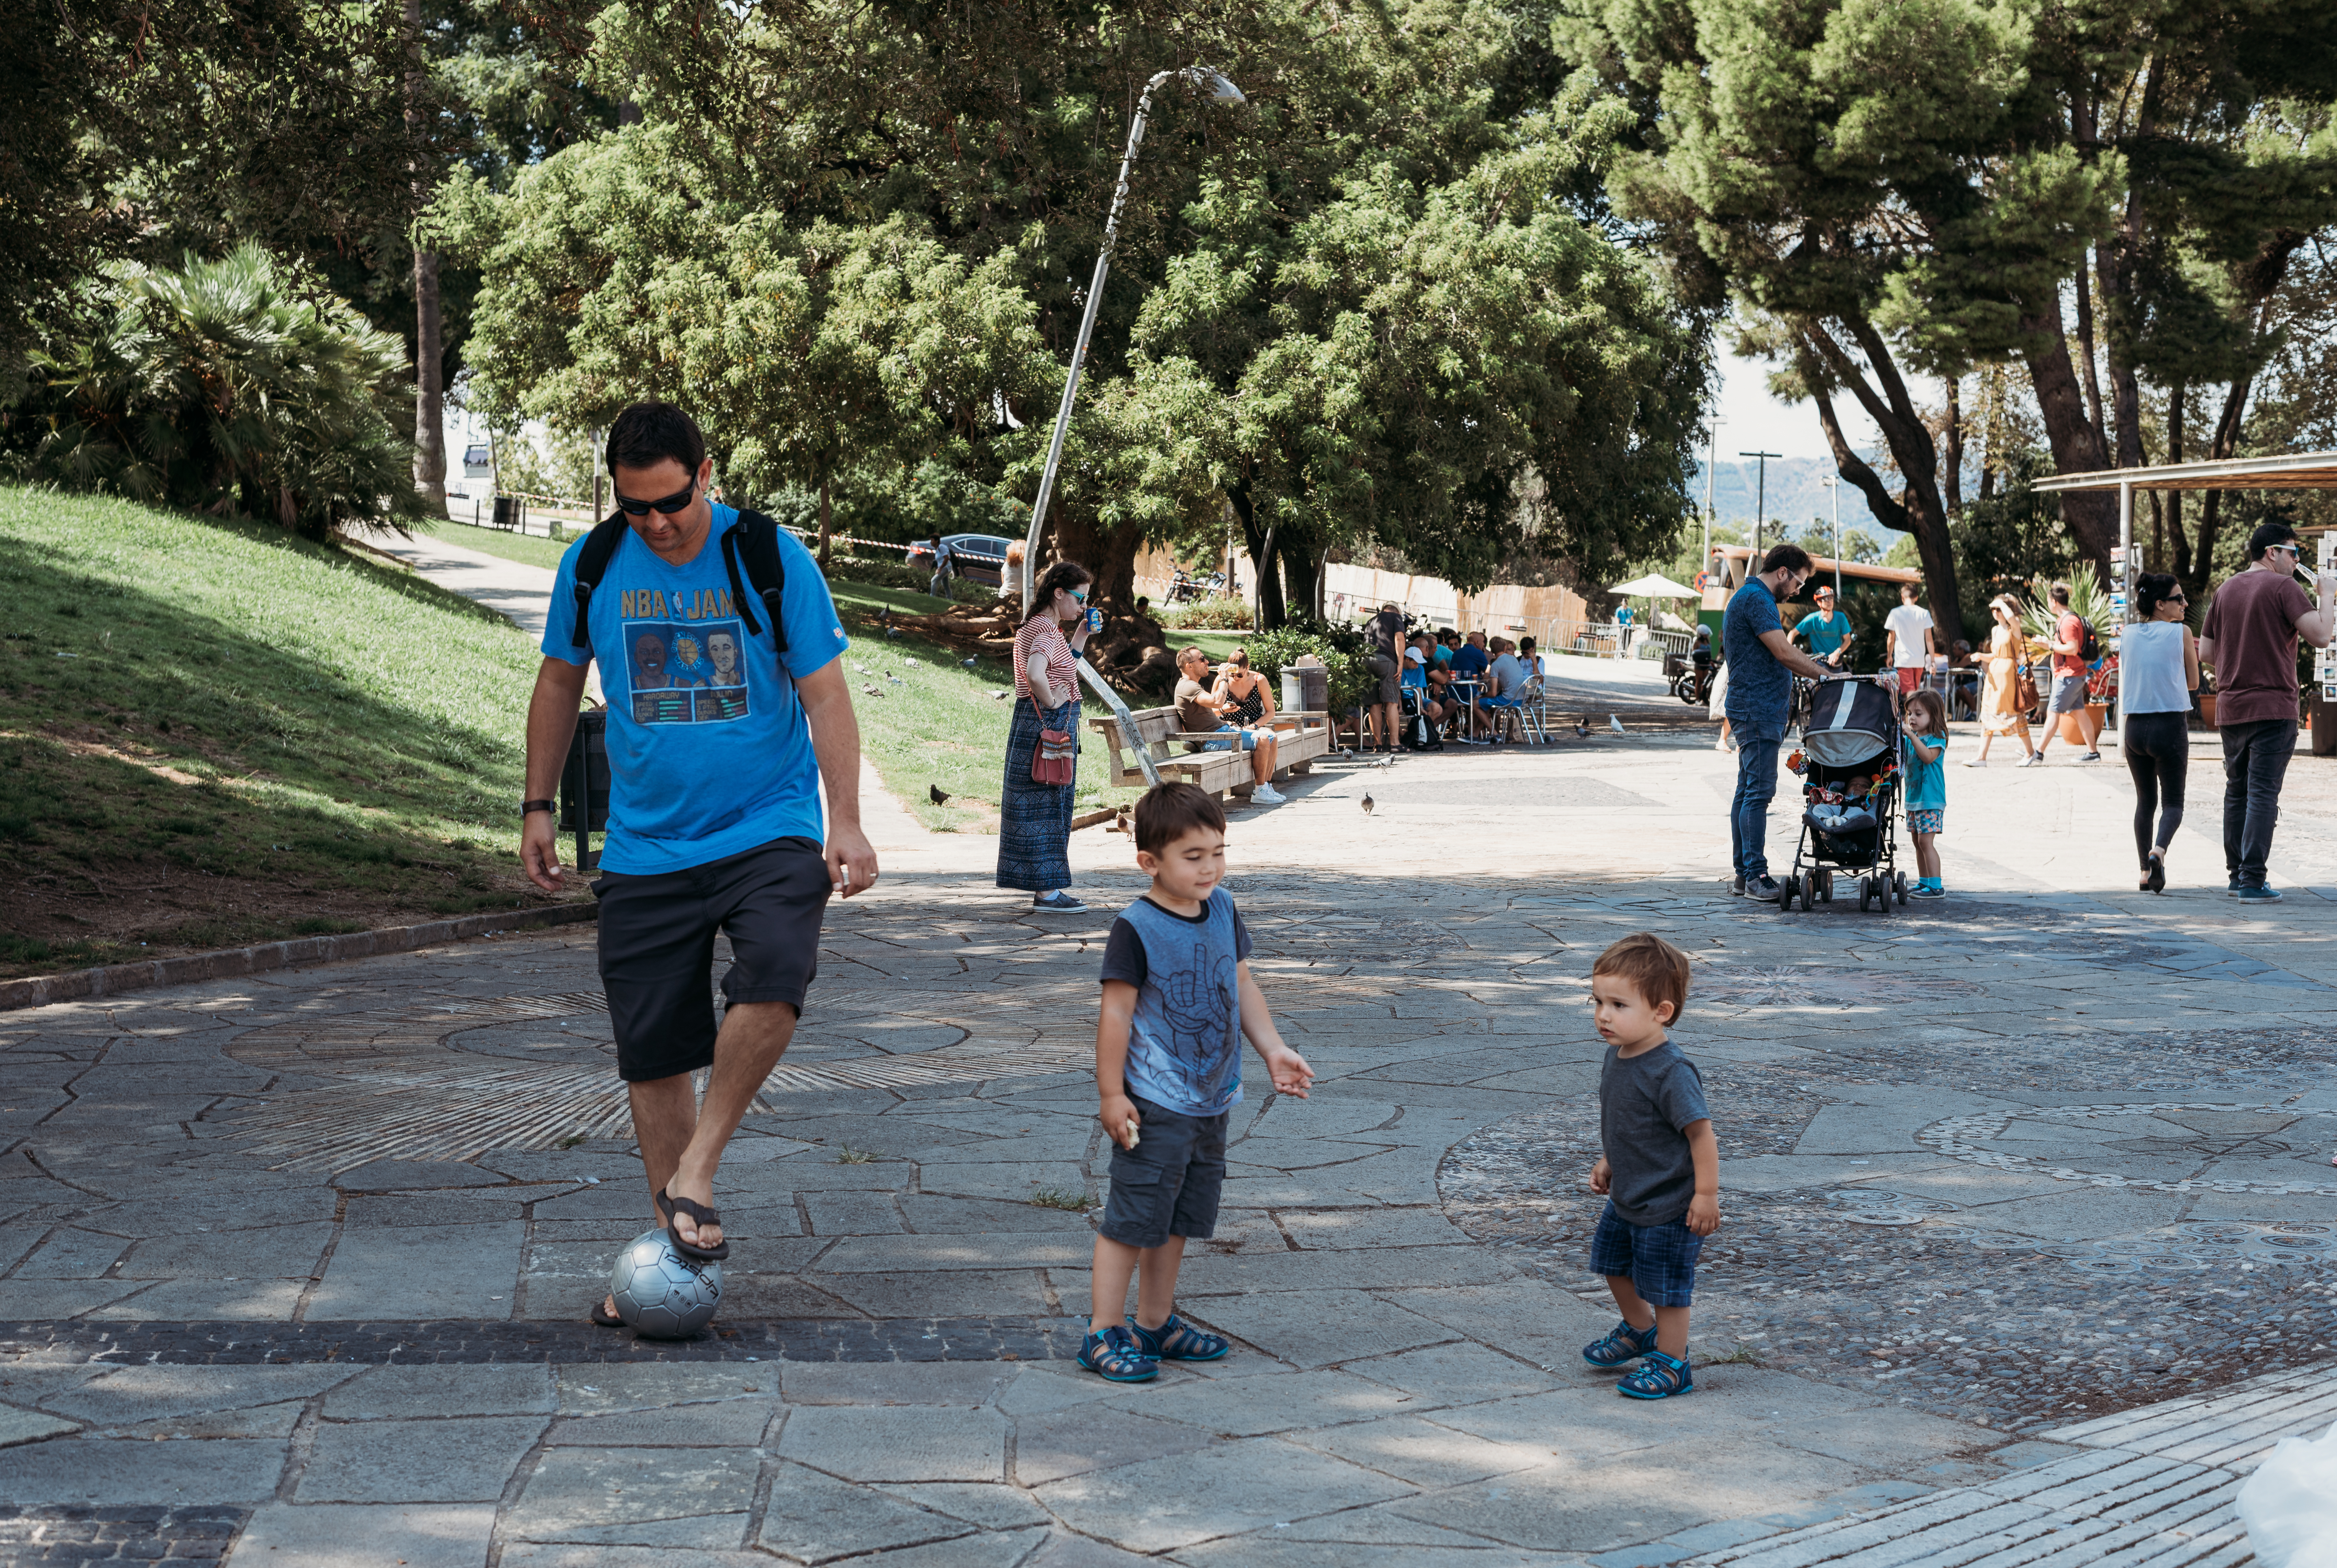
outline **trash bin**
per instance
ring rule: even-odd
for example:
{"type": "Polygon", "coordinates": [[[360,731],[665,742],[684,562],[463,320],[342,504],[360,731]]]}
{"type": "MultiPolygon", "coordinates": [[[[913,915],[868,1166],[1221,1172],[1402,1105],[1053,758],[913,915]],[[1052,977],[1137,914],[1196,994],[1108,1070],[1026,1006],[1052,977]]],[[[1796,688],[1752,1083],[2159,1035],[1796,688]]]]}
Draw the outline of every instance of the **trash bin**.
{"type": "Polygon", "coordinates": [[[492,524],[495,529],[507,531],[511,529],[513,500],[511,496],[499,494],[494,498],[492,524]]]}
{"type": "Polygon", "coordinates": [[[1281,675],[1281,704],[1283,711],[1326,712],[1328,700],[1328,669],[1318,667],[1286,667],[1281,675]]]}

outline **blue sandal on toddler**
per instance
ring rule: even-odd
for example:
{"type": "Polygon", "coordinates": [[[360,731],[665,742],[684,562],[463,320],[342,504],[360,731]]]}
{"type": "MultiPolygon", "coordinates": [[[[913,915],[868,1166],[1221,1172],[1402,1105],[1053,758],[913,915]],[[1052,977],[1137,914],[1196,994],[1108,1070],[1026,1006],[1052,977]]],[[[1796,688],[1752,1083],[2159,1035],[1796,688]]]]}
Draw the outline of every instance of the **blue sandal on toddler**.
{"type": "Polygon", "coordinates": [[[1227,1356],[1231,1349],[1228,1341],[1220,1336],[1196,1329],[1172,1312],[1158,1330],[1147,1330],[1130,1316],[1128,1323],[1142,1353],[1158,1360],[1216,1361],[1227,1356]]]}
{"type": "Polygon", "coordinates": [[[1584,1360],[1595,1368],[1611,1368],[1648,1355],[1655,1350],[1657,1329],[1653,1324],[1644,1330],[1635,1329],[1624,1319],[1605,1337],[1585,1347],[1582,1353],[1584,1360]]]}
{"type": "Polygon", "coordinates": [[[1129,1329],[1115,1324],[1100,1332],[1087,1333],[1077,1359],[1080,1365],[1115,1383],[1132,1383],[1150,1380],[1159,1375],[1159,1360],[1145,1353],[1129,1329]]]}
{"type": "Polygon", "coordinates": [[[1616,1385],[1618,1395],[1639,1399],[1657,1399],[1692,1393],[1694,1388],[1689,1365],[1685,1359],[1674,1358],[1650,1346],[1642,1367],[1616,1385]]]}

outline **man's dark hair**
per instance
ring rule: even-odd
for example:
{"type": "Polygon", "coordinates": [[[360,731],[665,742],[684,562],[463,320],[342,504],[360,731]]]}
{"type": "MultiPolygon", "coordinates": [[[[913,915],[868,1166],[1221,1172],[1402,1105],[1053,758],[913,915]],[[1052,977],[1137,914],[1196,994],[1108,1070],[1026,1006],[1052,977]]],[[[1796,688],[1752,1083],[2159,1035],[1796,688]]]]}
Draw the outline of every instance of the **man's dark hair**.
{"type": "Polygon", "coordinates": [[[1055,593],[1077,589],[1092,581],[1092,571],[1077,562],[1058,560],[1041,576],[1032,593],[1032,618],[1052,614],[1051,607],[1055,593]]]}
{"type": "Polygon", "coordinates": [[[620,414],[611,426],[605,450],[605,463],[612,477],[619,465],[638,470],[650,468],[669,458],[679,463],[693,479],[706,457],[706,447],[702,431],[690,415],[674,404],[656,401],[631,404],[620,414]]]}
{"type": "Polygon", "coordinates": [[[2067,607],[2070,602],[2072,592],[2071,585],[2066,581],[2056,581],[2049,586],[2049,598],[2052,603],[2067,607]]]}
{"type": "Polygon", "coordinates": [[[2248,559],[2252,561],[2262,560],[2270,548],[2296,541],[2299,536],[2293,527],[2283,521],[2273,521],[2261,524],[2251,534],[2248,544],[2248,559]]]}
{"type": "Polygon", "coordinates": [[[1139,852],[1159,854],[1187,833],[1204,827],[1222,834],[1227,825],[1224,813],[1215,796],[1188,782],[1176,781],[1155,785],[1139,799],[1134,810],[1134,835],[1139,852]]]}
{"type": "Polygon", "coordinates": [[[1903,599],[1919,598],[1921,590],[1921,585],[1912,581],[1900,584],[1900,591],[1903,599]]]}
{"type": "Polygon", "coordinates": [[[2181,591],[2178,579],[2172,573],[2143,573],[2137,577],[2135,586],[2136,607],[2138,616],[2146,618],[2153,617],[2160,604],[2181,591]]]}
{"type": "Polygon", "coordinates": [[[1812,559],[1801,546],[1790,543],[1781,543],[1770,548],[1763,556],[1762,575],[1782,570],[1805,573],[1813,570],[1812,559]]]}

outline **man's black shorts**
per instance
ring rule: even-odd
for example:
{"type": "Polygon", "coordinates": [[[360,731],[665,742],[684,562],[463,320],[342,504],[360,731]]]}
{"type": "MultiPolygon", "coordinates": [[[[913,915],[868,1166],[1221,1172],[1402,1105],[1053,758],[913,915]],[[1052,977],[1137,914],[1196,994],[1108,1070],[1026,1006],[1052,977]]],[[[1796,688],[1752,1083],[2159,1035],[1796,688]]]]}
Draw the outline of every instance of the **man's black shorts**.
{"type": "Polygon", "coordinates": [[[820,843],[793,835],[728,858],[681,871],[642,875],[605,872],[592,885],[599,901],[599,965],[614,1027],[621,1079],[630,1082],[651,1081],[706,1067],[712,1063],[717,1027],[710,991],[713,947],[718,929],[730,938],[734,959],[721,984],[726,1004],[787,1002],[799,1013],[814,976],[824,909],[832,889],[820,843]]]}

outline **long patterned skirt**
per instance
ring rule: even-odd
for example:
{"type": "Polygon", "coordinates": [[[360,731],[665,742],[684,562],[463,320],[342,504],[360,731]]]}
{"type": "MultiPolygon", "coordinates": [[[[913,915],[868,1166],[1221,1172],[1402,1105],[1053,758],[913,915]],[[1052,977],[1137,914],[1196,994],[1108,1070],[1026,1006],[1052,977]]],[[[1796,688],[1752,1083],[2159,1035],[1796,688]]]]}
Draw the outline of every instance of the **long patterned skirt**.
{"type": "MultiPolygon", "coordinates": [[[[1072,883],[1067,852],[1076,785],[1045,785],[1034,782],[1030,774],[1042,724],[1038,711],[1031,700],[1017,701],[1007,746],[1002,796],[997,885],[1038,893],[1066,888],[1072,883]]],[[[1076,749],[1080,706],[1075,696],[1047,716],[1043,726],[1072,734],[1076,749]]]]}

